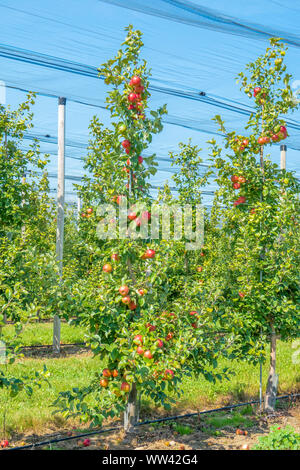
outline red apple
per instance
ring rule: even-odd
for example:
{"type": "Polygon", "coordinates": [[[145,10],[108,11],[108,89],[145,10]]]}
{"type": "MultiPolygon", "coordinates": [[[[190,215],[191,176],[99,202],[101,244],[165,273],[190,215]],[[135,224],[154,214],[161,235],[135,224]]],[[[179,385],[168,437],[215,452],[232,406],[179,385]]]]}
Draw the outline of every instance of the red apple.
{"type": "Polygon", "coordinates": [[[156,254],[155,250],[149,249],[148,248],[143,256],[145,256],[145,258],[154,258],[155,254],[156,254]]]}
{"type": "Polygon", "coordinates": [[[143,158],[144,157],[140,156],[138,158],[138,163],[141,164],[143,163],[143,158]]]}
{"type": "Polygon", "coordinates": [[[90,438],[89,440],[88,438],[83,441],[83,446],[86,447],[90,446],[91,443],[90,438]]]}
{"type": "Polygon", "coordinates": [[[128,101],[133,102],[135,102],[137,100],[137,96],[136,93],[131,92],[128,96],[128,101]]]}
{"type": "Polygon", "coordinates": [[[202,272],[203,271],[203,267],[201,266],[199,266],[195,269],[197,269],[197,272],[202,272]]]}
{"type": "Polygon", "coordinates": [[[137,214],[134,212],[129,211],[128,214],[128,219],[132,221],[133,220],[137,218],[137,214]]]}
{"type": "Polygon", "coordinates": [[[136,350],[137,352],[137,354],[142,355],[144,354],[144,351],[142,347],[140,346],[138,346],[136,350]]]}
{"type": "Polygon", "coordinates": [[[9,441],[7,440],[3,440],[0,442],[0,446],[3,448],[9,447],[9,441]]]}
{"type": "Polygon", "coordinates": [[[244,292],[240,292],[238,293],[240,297],[240,298],[244,298],[245,297],[245,293],[244,292]]]}
{"type": "Polygon", "coordinates": [[[112,376],[115,378],[119,375],[118,370],[114,369],[112,372],[112,376]]]}
{"type": "Polygon", "coordinates": [[[142,335],[139,334],[135,336],[133,340],[133,342],[137,345],[141,345],[143,343],[143,339],[142,335]]]}
{"type": "Polygon", "coordinates": [[[167,340],[165,341],[168,341],[172,339],[174,335],[174,334],[175,333],[172,332],[168,333],[165,339],[167,340]]]}
{"type": "Polygon", "coordinates": [[[153,357],[153,356],[150,350],[146,350],[144,353],[144,357],[148,359],[152,359],[153,357]]]}
{"type": "Polygon", "coordinates": [[[108,381],[105,377],[104,379],[101,379],[100,382],[100,386],[105,388],[107,387],[109,382],[108,381]]]}
{"type": "Polygon", "coordinates": [[[121,386],[121,390],[127,393],[130,391],[130,385],[126,382],[122,382],[121,386]]]}
{"type": "Polygon", "coordinates": [[[197,329],[197,323],[192,323],[191,326],[195,329],[197,329]]]}
{"type": "Polygon", "coordinates": [[[93,209],[92,208],[88,208],[87,211],[88,214],[92,214],[93,213],[93,209]]]}
{"type": "Polygon", "coordinates": [[[130,301],[131,301],[130,296],[124,296],[122,299],[122,303],[126,305],[129,305],[130,301]]]}
{"type": "Polygon", "coordinates": [[[111,377],[111,372],[110,370],[106,368],[106,369],[103,370],[103,373],[102,373],[104,377],[107,377],[105,378],[111,377]]]}
{"type": "Polygon", "coordinates": [[[143,296],[145,293],[144,289],[140,289],[137,291],[140,296],[143,296]]]}
{"type": "Polygon", "coordinates": [[[188,314],[192,315],[190,316],[197,315],[197,311],[190,311],[190,313],[188,314]]]}
{"type": "Polygon", "coordinates": [[[123,148],[128,149],[130,148],[131,144],[129,140],[125,139],[126,140],[122,141],[121,146],[122,144],[123,148]]]}
{"type": "Polygon", "coordinates": [[[237,175],[233,175],[232,177],[231,175],[231,181],[234,183],[238,182],[238,176],[237,175]]]}
{"type": "Polygon", "coordinates": [[[119,292],[122,296],[126,296],[129,292],[129,289],[127,285],[124,285],[119,288],[119,292]]]}
{"type": "Polygon", "coordinates": [[[141,217],[145,220],[150,221],[151,217],[151,215],[148,211],[144,211],[143,213],[142,211],[141,217]]]}
{"type": "Polygon", "coordinates": [[[164,344],[162,340],[160,339],[158,339],[157,342],[157,347],[159,348],[163,348],[164,344]]]}
{"type": "Polygon", "coordinates": [[[104,265],[102,269],[103,269],[103,271],[107,273],[111,273],[112,272],[112,268],[111,264],[108,263],[104,265]]]}
{"type": "Polygon", "coordinates": [[[136,75],[132,77],[130,83],[131,81],[131,85],[136,86],[140,86],[141,84],[141,78],[138,76],[136,75]]]}
{"type": "Polygon", "coordinates": [[[118,261],[120,258],[121,257],[117,254],[115,253],[111,255],[111,259],[115,261],[118,261]]]}
{"type": "Polygon", "coordinates": [[[237,183],[235,183],[232,185],[234,189],[240,189],[241,185],[238,181],[237,183]]]}
{"type": "Polygon", "coordinates": [[[131,301],[129,304],[129,309],[131,310],[135,310],[137,308],[137,304],[135,302],[131,301]]]}

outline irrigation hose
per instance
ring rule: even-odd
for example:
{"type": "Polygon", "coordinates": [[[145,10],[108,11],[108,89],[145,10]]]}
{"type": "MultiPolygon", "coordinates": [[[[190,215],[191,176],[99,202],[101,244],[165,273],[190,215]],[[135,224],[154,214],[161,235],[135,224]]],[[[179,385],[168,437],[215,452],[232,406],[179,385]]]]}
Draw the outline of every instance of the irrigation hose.
{"type": "MultiPolygon", "coordinates": [[[[159,418],[152,420],[148,420],[135,424],[136,427],[144,425],[174,420],[207,414],[215,412],[224,411],[234,409],[239,407],[251,405],[255,404],[259,404],[259,400],[252,400],[252,401],[236,404],[226,406],[218,408],[197,412],[189,413],[182,415],[177,415],[163,418],[159,418]]],[[[104,433],[111,432],[122,429],[122,426],[116,426],[111,428],[92,431],[87,433],[80,434],[75,436],[70,436],[62,438],[50,440],[28,445],[6,449],[4,450],[11,451],[17,450],[32,449],[38,447],[45,446],[53,444],[64,441],[67,441],[104,433]]],[[[295,394],[284,395],[277,397],[276,396],[276,400],[300,397],[300,392],[295,394]]]]}

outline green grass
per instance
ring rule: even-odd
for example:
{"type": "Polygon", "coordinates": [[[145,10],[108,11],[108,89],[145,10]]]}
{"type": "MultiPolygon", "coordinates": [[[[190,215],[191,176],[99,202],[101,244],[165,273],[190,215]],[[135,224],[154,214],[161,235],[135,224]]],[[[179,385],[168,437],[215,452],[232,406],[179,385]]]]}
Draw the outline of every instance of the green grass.
{"type": "MultiPolygon", "coordinates": [[[[53,325],[51,321],[51,323],[32,323],[26,326],[20,337],[21,344],[25,346],[45,344],[43,345],[52,345],[52,339],[53,325]]],[[[71,326],[66,323],[61,323],[61,343],[71,343],[84,342],[85,340],[84,335],[85,333],[83,329],[75,326],[71,326]]],[[[11,338],[14,333],[14,329],[12,325],[6,325],[3,329],[3,337],[11,338]]]]}
{"type": "Polygon", "coordinates": [[[238,426],[250,427],[254,425],[253,421],[250,419],[237,412],[233,412],[230,416],[215,416],[209,417],[205,419],[205,423],[210,426],[209,427],[217,429],[226,427],[227,426],[239,427],[238,426]]]}
{"type": "Polygon", "coordinates": [[[173,426],[173,430],[177,432],[181,435],[188,435],[194,432],[194,430],[189,426],[178,423],[173,426]]]}
{"type": "MultiPolygon", "coordinates": [[[[22,392],[14,398],[9,398],[7,422],[9,430],[21,432],[44,432],[53,430],[62,425],[70,427],[62,418],[53,415],[51,405],[60,391],[69,390],[73,387],[79,387],[87,385],[94,375],[103,367],[98,359],[87,354],[83,355],[63,357],[58,359],[51,358],[41,359],[35,359],[29,358],[10,366],[12,373],[17,376],[23,372],[30,373],[41,369],[45,363],[50,373],[50,388],[45,383],[41,389],[35,390],[33,395],[30,399],[22,392]]],[[[257,398],[259,389],[259,366],[254,367],[242,362],[220,360],[220,367],[228,366],[234,369],[235,374],[230,381],[225,381],[214,384],[208,382],[201,378],[188,378],[184,384],[184,394],[172,411],[174,414],[189,410],[202,410],[208,407],[217,407],[222,404],[244,401],[250,398],[257,398]]],[[[294,351],[290,344],[278,342],[278,351],[279,393],[291,392],[300,389],[300,376],[299,365],[292,363],[292,355],[294,351]]],[[[143,403],[143,416],[158,416],[162,410],[157,410],[150,401],[146,399],[143,403]]],[[[247,421],[247,407],[232,414],[231,425],[243,425],[243,417],[247,421]]],[[[69,336],[68,341],[83,339],[83,331],[73,332],[65,323],[63,327],[69,336]]],[[[216,429],[229,422],[227,417],[225,421],[220,418],[209,415],[212,425],[216,429]]],[[[2,391],[0,397],[0,438],[2,433],[2,416],[6,397],[2,391]]],[[[263,382],[266,386],[268,366],[264,364],[263,371],[263,382]]],[[[50,330],[43,325],[43,333],[50,334],[50,330]]],[[[32,341],[34,336],[28,336],[28,341],[32,341]]],[[[41,331],[37,341],[41,342],[41,331]]],[[[44,341],[49,342],[49,335],[44,341]]]]}

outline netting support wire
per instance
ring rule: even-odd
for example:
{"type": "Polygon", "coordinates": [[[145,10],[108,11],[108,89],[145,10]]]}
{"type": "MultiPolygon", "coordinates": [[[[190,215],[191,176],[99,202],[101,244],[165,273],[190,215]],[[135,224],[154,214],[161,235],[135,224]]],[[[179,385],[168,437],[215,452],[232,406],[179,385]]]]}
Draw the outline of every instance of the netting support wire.
{"type": "MultiPolygon", "coordinates": [[[[57,220],[56,243],[56,254],[58,265],[59,283],[62,284],[63,260],[64,230],[64,211],[65,189],[65,118],[66,98],[60,96],[58,99],[58,165],[57,188],[57,220]]],[[[60,354],[61,323],[59,315],[57,313],[54,317],[53,330],[53,354],[60,354]]]]}

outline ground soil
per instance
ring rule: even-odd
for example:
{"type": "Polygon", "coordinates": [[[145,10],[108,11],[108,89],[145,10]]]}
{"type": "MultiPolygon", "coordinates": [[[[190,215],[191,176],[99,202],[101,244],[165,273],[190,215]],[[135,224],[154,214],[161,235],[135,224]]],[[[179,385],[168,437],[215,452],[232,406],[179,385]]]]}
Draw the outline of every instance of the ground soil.
{"type": "MultiPolygon", "coordinates": [[[[275,423],[282,427],[290,424],[296,431],[300,433],[300,401],[286,404],[282,401],[279,408],[274,414],[266,416],[253,407],[253,414],[245,415],[250,421],[247,426],[232,426],[226,425],[217,428],[212,425],[209,419],[211,415],[200,415],[193,417],[180,419],[175,421],[141,426],[137,427],[135,433],[125,435],[123,430],[116,431],[99,435],[87,436],[90,440],[90,444],[87,448],[83,446],[84,437],[80,438],[79,434],[90,431],[82,429],[70,429],[48,434],[15,436],[11,442],[11,446],[21,446],[66,437],[75,437],[74,439],[43,446],[42,449],[87,450],[93,449],[116,450],[223,450],[239,450],[245,444],[252,448],[257,442],[259,437],[268,433],[271,426],[275,423]],[[182,435],[173,429],[176,422],[189,427],[192,433],[182,435]],[[239,427],[247,435],[237,435],[236,432],[239,427]]],[[[214,413],[214,417],[226,418],[231,416],[230,412],[214,413]]]]}

